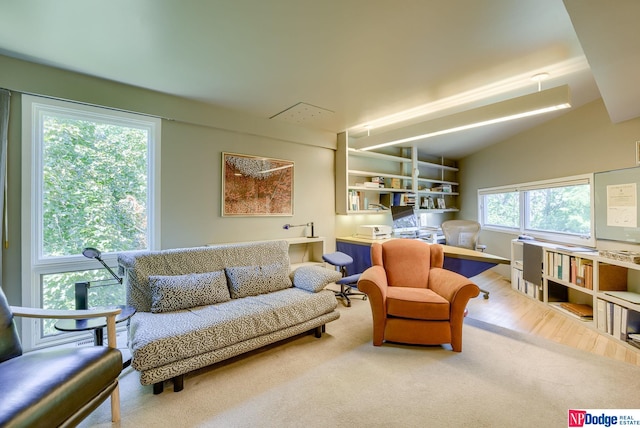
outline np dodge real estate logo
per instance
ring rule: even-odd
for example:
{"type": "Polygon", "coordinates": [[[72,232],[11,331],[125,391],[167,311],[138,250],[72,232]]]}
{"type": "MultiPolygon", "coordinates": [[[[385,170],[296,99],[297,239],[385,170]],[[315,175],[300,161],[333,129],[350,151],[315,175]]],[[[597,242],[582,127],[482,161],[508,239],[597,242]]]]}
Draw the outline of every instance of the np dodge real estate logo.
{"type": "Polygon", "coordinates": [[[616,425],[632,426],[636,426],[640,427],[640,410],[634,409],[580,410],[570,409],[568,413],[568,427],[601,426],[608,427],[616,425]]]}

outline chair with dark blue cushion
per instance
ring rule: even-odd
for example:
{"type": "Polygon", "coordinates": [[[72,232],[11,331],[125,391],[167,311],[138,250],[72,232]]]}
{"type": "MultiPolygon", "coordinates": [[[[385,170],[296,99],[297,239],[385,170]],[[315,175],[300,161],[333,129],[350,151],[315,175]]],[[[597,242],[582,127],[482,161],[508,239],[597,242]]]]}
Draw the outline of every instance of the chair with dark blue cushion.
{"type": "Polygon", "coordinates": [[[352,257],[342,252],[336,251],[338,252],[329,253],[322,256],[324,261],[336,267],[342,274],[342,279],[335,282],[340,286],[340,290],[335,292],[336,297],[342,299],[347,307],[351,307],[351,302],[349,296],[361,295],[365,301],[367,297],[366,294],[355,290],[357,290],[357,283],[361,274],[348,275],[347,266],[351,265],[354,261],[352,257]]]}
{"type": "Polygon", "coordinates": [[[122,356],[115,343],[115,317],[122,309],[70,311],[9,306],[4,293],[0,290],[0,427],[59,427],[76,426],[104,401],[111,397],[112,422],[120,422],[118,378],[122,369],[122,356]],[[13,315],[40,318],[72,319],[77,318],[106,317],[109,346],[67,347],[52,350],[48,349],[23,353],[13,315]]]}

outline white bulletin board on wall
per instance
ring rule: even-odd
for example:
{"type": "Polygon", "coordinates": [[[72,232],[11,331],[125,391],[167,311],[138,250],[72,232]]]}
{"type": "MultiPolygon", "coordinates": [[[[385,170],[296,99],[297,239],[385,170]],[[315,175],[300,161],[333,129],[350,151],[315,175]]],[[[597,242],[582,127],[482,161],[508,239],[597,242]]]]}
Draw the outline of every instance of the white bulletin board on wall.
{"type": "Polygon", "coordinates": [[[640,243],[640,222],[638,206],[640,199],[640,167],[635,167],[596,173],[594,176],[596,239],[636,243],[640,243]]]}

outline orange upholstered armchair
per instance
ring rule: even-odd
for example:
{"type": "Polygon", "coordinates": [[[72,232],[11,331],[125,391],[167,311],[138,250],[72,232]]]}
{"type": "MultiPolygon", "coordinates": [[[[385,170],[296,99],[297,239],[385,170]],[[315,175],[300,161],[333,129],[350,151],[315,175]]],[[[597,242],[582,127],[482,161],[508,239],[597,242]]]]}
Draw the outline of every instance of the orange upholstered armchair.
{"type": "Polygon", "coordinates": [[[373,345],[379,346],[385,341],[425,345],[451,344],[453,351],[460,352],[462,348],[462,329],[466,306],[470,298],[478,296],[479,292],[478,286],[460,274],[443,269],[444,255],[442,246],[409,239],[396,239],[381,243],[374,243],[371,247],[372,266],[363,272],[358,282],[358,288],[368,295],[373,317],[373,345]]]}

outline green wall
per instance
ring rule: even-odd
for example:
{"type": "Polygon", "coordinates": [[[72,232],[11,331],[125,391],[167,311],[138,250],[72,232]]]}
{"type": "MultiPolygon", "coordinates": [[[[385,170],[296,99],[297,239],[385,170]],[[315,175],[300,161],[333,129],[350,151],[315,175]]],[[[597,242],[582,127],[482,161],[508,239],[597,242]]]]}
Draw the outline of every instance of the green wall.
{"type": "MultiPolygon", "coordinates": [[[[493,145],[461,160],[459,177],[461,190],[459,219],[477,219],[478,213],[477,189],[521,183],[636,166],[636,141],[640,140],[640,118],[616,124],[611,122],[602,100],[597,100],[511,138],[493,145]]],[[[487,252],[510,258],[510,241],[518,236],[498,232],[482,231],[481,242],[487,245],[487,252]]],[[[619,243],[598,242],[598,247],[619,246],[619,243]]],[[[508,277],[508,269],[503,267],[497,271],[508,277]]]]}
{"type": "Polygon", "coordinates": [[[250,116],[163,94],[0,56],[0,86],[12,91],[9,137],[8,196],[9,247],[3,250],[2,286],[11,304],[21,304],[21,226],[21,92],[55,97],[162,117],[161,175],[161,248],[189,247],[213,243],[296,237],[304,236],[306,228],[282,229],[284,223],[302,224],[313,220],[318,235],[327,237],[327,249],[332,250],[335,245],[334,235],[335,223],[334,172],[336,135],[328,132],[314,131],[283,122],[250,116]],[[272,157],[294,161],[294,215],[287,217],[221,217],[221,155],[222,151],[272,157]]]}
{"type": "MultiPolygon", "coordinates": [[[[336,136],[328,132],[314,131],[286,123],[245,115],[176,97],[0,56],[0,86],[13,91],[9,135],[9,248],[3,250],[3,271],[2,286],[12,304],[19,304],[21,296],[21,209],[21,179],[20,92],[44,95],[150,114],[162,117],[161,246],[165,248],[192,246],[215,242],[243,241],[303,236],[304,228],[282,230],[283,223],[297,224],[315,221],[317,234],[327,237],[327,252],[334,249],[336,235],[351,234],[359,223],[386,223],[385,217],[341,216],[336,220],[334,204],[334,180],[336,136]],[[225,218],[220,216],[221,155],[223,151],[268,156],[295,161],[294,217],[225,218]]],[[[598,100],[461,160],[459,178],[461,189],[459,218],[477,219],[477,189],[635,166],[635,142],[640,139],[640,118],[612,125],[602,101],[598,100]]],[[[491,253],[509,257],[512,235],[483,231],[481,239],[491,253]]],[[[508,277],[508,268],[498,267],[499,272],[508,277]]],[[[599,246],[616,245],[598,242],[599,246]]]]}

